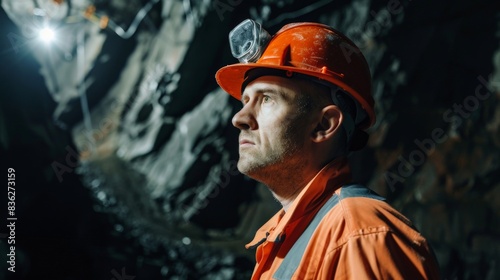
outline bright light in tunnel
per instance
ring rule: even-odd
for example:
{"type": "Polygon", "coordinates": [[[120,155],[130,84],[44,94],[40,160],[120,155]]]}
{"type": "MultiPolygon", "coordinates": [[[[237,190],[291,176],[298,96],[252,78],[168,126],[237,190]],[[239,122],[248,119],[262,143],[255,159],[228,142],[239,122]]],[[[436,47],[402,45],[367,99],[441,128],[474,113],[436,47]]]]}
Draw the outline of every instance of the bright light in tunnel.
{"type": "Polygon", "coordinates": [[[55,36],[55,34],[54,30],[48,27],[45,27],[40,30],[39,35],[40,39],[46,43],[49,43],[54,40],[55,36]]]}

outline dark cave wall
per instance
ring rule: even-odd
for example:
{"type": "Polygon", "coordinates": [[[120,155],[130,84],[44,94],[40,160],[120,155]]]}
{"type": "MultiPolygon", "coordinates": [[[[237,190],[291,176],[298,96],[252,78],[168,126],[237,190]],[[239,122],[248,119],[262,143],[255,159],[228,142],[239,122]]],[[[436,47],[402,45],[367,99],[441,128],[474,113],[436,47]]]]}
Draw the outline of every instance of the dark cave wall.
{"type": "MultiPolygon", "coordinates": [[[[159,1],[131,39],[124,39],[89,22],[63,29],[70,49],[77,30],[85,31],[87,63],[79,77],[76,53],[69,59],[28,43],[16,52],[7,37],[2,45],[3,78],[0,105],[0,122],[2,163],[19,169],[19,215],[26,217],[19,229],[19,264],[26,272],[26,279],[49,275],[53,279],[109,279],[124,271],[141,279],[248,279],[252,269],[252,252],[245,252],[243,246],[262,223],[276,211],[277,206],[264,188],[235,171],[237,130],[230,125],[230,118],[240,105],[218,89],[214,79],[215,70],[236,60],[230,56],[227,40],[228,31],[246,17],[258,18],[271,33],[291,21],[319,21],[331,25],[351,37],[367,57],[374,78],[373,91],[377,106],[377,124],[371,129],[369,147],[350,156],[354,177],[388,198],[391,204],[408,216],[431,243],[440,262],[444,279],[497,279],[499,258],[498,219],[500,214],[499,127],[500,56],[498,35],[500,10],[494,1],[468,2],[392,1],[318,1],[314,3],[263,0],[258,2],[242,1],[193,2],[188,10],[182,1],[159,1]],[[86,120],[77,93],[82,82],[85,86],[91,113],[86,120]],[[50,220],[54,212],[60,213],[53,226],[39,221],[50,220]],[[58,254],[48,245],[55,242],[58,254]],[[58,275],[56,267],[65,267],[58,275]],[[80,163],[73,164],[76,155],[80,163]]],[[[127,25],[140,4],[124,5],[112,4],[97,7],[127,25]]],[[[2,34],[23,33],[4,17],[6,24],[2,34]]]]}

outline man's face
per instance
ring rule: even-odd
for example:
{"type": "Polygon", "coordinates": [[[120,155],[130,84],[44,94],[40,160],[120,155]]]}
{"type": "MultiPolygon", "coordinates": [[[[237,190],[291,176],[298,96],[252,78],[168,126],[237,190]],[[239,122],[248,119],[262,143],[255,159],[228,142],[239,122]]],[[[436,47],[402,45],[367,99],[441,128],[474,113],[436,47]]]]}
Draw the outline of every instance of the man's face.
{"type": "Polygon", "coordinates": [[[268,176],[272,176],[284,168],[298,167],[304,164],[304,155],[308,152],[306,144],[312,130],[310,118],[305,112],[304,107],[297,82],[285,78],[270,76],[264,76],[253,81],[245,88],[241,99],[243,107],[232,119],[233,125],[241,130],[239,138],[239,156],[238,169],[243,173],[256,179],[264,179],[268,176]]]}

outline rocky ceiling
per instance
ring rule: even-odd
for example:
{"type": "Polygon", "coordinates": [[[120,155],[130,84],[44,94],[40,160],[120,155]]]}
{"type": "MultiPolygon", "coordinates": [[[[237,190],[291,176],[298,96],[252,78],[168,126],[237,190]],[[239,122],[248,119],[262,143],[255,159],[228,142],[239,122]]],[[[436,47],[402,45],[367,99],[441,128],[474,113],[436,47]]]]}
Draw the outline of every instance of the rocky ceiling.
{"type": "MultiPolygon", "coordinates": [[[[16,278],[25,279],[249,279],[253,265],[253,252],[242,249],[255,231],[278,207],[264,187],[238,173],[235,167],[237,156],[237,132],[229,122],[239,105],[217,87],[213,76],[219,67],[234,62],[228,47],[227,33],[245,18],[258,19],[272,34],[286,23],[297,21],[317,21],[331,25],[351,37],[367,56],[374,79],[373,90],[377,105],[377,123],[371,130],[369,146],[351,157],[355,178],[387,197],[393,205],[414,221],[417,227],[431,241],[443,271],[443,279],[498,279],[500,258],[500,102],[500,7],[496,1],[441,1],[357,0],[353,1],[239,0],[136,0],[132,1],[72,0],[3,0],[1,15],[0,151],[3,174],[13,167],[16,175],[16,278]],[[42,42],[39,33],[45,27],[53,28],[54,36],[52,43],[42,42]]],[[[0,239],[0,250],[4,259],[10,248],[0,239]]]]}

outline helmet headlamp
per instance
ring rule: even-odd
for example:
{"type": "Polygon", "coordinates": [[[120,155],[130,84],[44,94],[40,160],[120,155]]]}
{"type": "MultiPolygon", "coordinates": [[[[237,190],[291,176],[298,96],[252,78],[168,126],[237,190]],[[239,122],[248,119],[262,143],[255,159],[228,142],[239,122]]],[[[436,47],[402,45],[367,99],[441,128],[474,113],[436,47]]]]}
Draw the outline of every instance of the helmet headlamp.
{"type": "Polygon", "coordinates": [[[268,32],[258,23],[250,19],[246,19],[234,28],[229,34],[229,41],[232,55],[242,63],[255,62],[259,59],[271,38],[268,32]]]}

